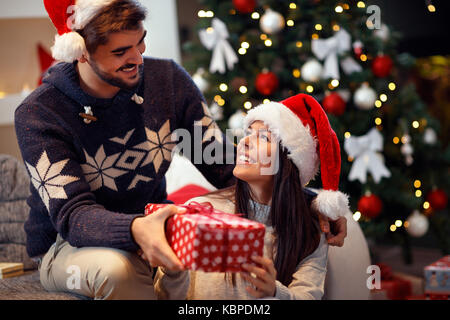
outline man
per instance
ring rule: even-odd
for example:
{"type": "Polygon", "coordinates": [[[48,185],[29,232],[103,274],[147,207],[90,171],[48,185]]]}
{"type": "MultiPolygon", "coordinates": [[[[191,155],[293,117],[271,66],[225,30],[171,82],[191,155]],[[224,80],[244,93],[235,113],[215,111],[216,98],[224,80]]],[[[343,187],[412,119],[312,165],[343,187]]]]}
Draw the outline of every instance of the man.
{"type": "MultiPolygon", "coordinates": [[[[195,125],[200,123],[203,131],[216,128],[201,94],[187,73],[173,61],[160,59],[144,58],[146,32],[142,25],[147,11],[135,0],[44,0],[47,11],[58,31],[52,51],[55,59],[64,61],[51,69],[41,85],[16,109],[15,122],[19,145],[31,178],[30,214],[25,226],[27,237],[27,252],[32,257],[41,257],[40,272],[41,282],[48,291],[68,291],[97,299],[154,299],[152,267],[159,266],[176,276],[183,266],[167,243],[164,232],[164,225],[167,218],[177,212],[176,206],[170,206],[148,217],[142,216],[146,203],[168,202],[164,175],[170,165],[171,151],[177,142],[172,139],[172,132],[178,129],[186,129],[193,135],[195,125]]],[[[208,165],[195,164],[205,177],[219,189],[232,183],[232,165],[218,164],[208,165]]],[[[224,151],[227,141],[222,134],[199,142],[202,150],[211,143],[218,143],[224,151]]],[[[334,241],[342,241],[345,236],[345,228],[339,228],[342,232],[334,241]]],[[[196,150],[194,140],[191,149],[196,150]]]]}

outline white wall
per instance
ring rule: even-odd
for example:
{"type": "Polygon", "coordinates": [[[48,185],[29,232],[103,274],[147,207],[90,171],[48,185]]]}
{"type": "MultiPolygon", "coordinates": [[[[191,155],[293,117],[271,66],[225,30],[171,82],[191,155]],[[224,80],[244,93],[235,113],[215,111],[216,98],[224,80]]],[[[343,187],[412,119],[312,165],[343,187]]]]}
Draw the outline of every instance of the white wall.
{"type": "Polygon", "coordinates": [[[43,0],[13,0],[15,1],[0,0],[0,18],[25,18],[42,17],[46,16],[46,12],[44,7],[43,0]]]}
{"type": "Polygon", "coordinates": [[[176,5],[176,0],[140,0],[148,10],[148,16],[145,24],[148,34],[146,41],[147,48],[145,55],[156,57],[173,59],[180,64],[181,59],[178,30],[178,23],[176,5]]]}

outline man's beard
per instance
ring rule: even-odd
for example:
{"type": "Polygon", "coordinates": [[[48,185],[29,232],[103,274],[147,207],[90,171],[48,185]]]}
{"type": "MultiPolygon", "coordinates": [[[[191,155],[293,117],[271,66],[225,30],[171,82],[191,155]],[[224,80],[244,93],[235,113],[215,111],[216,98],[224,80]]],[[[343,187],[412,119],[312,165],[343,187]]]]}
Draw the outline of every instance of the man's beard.
{"type": "MultiPolygon", "coordinates": [[[[100,69],[94,59],[90,60],[88,63],[99,78],[110,85],[121,88],[122,89],[132,91],[138,87],[139,81],[136,82],[136,84],[131,85],[125,82],[121,79],[117,77],[112,76],[109,74],[101,70],[100,69]]],[[[143,76],[143,64],[140,65],[136,67],[138,67],[138,72],[136,76],[135,75],[136,79],[143,76]]],[[[117,71],[134,66],[135,65],[125,65],[118,69],[117,71]]]]}

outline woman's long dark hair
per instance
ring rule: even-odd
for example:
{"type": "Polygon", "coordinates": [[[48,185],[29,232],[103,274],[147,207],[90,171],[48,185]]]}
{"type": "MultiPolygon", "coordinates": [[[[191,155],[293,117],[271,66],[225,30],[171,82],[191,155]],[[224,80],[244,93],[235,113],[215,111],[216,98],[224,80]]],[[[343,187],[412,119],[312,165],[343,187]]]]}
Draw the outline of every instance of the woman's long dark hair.
{"type": "MultiPolygon", "coordinates": [[[[279,143],[279,164],[277,173],[274,176],[270,216],[271,222],[277,237],[276,246],[276,254],[274,265],[277,272],[277,279],[283,284],[287,286],[292,280],[292,276],[300,262],[309,255],[313,253],[318,246],[320,241],[320,232],[317,214],[310,209],[310,204],[306,202],[299,176],[299,171],[295,164],[288,158],[287,151],[279,143]]],[[[244,214],[246,218],[251,209],[250,207],[251,191],[247,182],[238,179],[235,185],[228,190],[234,189],[235,212],[244,214]]],[[[221,191],[212,193],[219,195],[221,191]]],[[[234,284],[235,280],[233,275],[232,279],[234,284]]]]}

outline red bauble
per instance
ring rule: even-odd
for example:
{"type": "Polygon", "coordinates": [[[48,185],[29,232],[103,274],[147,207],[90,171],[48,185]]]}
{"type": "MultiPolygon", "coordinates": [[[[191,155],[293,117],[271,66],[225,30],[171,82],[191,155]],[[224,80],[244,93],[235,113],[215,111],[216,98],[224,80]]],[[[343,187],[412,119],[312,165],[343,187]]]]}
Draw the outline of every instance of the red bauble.
{"type": "Polygon", "coordinates": [[[256,0],[234,0],[232,1],[235,8],[237,10],[241,13],[244,14],[252,13],[255,9],[256,5],[256,0]]]}
{"type": "Polygon", "coordinates": [[[265,72],[258,74],[258,75],[255,81],[255,86],[257,91],[261,94],[266,96],[270,96],[271,95],[277,90],[279,83],[278,77],[272,72],[265,72]]]}
{"type": "Polygon", "coordinates": [[[393,62],[391,58],[389,56],[385,55],[381,55],[376,57],[373,61],[372,66],[372,71],[375,76],[380,77],[384,77],[388,76],[391,72],[393,66],[393,62]]]}
{"type": "Polygon", "coordinates": [[[360,58],[363,52],[363,49],[360,47],[356,47],[358,48],[354,48],[354,54],[357,59],[361,59],[360,58]]]}
{"type": "Polygon", "coordinates": [[[439,189],[434,189],[428,194],[426,199],[430,204],[431,208],[434,210],[442,210],[446,208],[448,202],[448,198],[446,194],[443,190],[439,189]]]}
{"type": "Polygon", "coordinates": [[[358,211],[364,216],[368,218],[374,218],[378,216],[381,212],[383,208],[383,204],[381,200],[377,195],[371,194],[372,195],[367,195],[360,198],[358,202],[358,211]]]}
{"type": "Polygon", "coordinates": [[[327,113],[332,114],[338,116],[342,115],[345,111],[346,105],[346,103],[339,94],[334,92],[328,95],[323,99],[322,104],[322,105],[324,109],[327,113]]]}

